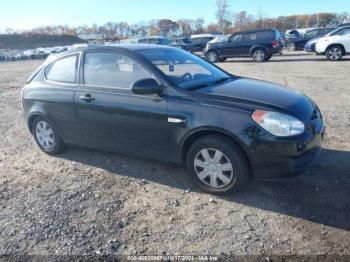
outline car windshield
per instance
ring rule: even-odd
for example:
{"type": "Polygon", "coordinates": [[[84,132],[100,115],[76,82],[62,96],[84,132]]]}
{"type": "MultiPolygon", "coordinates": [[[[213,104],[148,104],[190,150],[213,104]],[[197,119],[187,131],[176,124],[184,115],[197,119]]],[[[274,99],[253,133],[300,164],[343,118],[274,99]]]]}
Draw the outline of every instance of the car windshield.
{"type": "Polygon", "coordinates": [[[232,77],[223,71],[219,69],[197,56],[183,50],[174,48],[170,49],[147,49],[136,51],[156,66],[177,86],[184,89],[195,89],[200,88],[228,80],[232,77]]]}

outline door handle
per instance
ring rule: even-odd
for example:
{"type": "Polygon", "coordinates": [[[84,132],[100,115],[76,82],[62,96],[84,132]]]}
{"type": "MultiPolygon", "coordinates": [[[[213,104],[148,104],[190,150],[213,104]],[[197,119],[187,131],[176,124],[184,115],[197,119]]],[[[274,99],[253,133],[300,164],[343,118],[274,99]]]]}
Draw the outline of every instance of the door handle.
{"type": "Polygon", "coordinates": [[[94,96],[93,98],[91,94],[85,94],[84,96],[80,96],[80,99],[87,102],[90,102],[95,100],[94,96]]]}

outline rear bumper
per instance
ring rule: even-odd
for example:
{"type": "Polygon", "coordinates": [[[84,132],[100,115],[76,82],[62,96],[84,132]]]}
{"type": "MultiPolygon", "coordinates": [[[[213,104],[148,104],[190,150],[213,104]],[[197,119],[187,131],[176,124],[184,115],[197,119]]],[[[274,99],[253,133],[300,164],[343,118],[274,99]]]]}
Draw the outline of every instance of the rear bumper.
{"type": "Polygon", "coordinates": [[[251,156],[251,160],[254,176],[258,178],[277,177],[289,176],[293,174],[301,173],[307,170],[320,156],[322,149],[321,147],[326,129],[323,126],[319,133],[315,134],[314,136],[306,140],[294,141],[272,141],[264,140],[260,141],[258,145],[256,145],[253,155],[251,156]]]}
{"type": "Polygon", "coordinates": [[[276,47],[269,49],[269,51],[271,55],[275,54],[282,53],[283,47],[281,46],[277,46],[279,47],[276,47]]]}

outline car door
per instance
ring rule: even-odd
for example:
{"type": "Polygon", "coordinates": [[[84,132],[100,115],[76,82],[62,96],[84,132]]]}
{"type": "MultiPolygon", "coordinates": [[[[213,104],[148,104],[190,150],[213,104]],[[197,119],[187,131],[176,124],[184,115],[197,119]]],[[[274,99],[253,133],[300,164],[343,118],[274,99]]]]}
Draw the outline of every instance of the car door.
{"type": "Polygon", "coordinates": [[[88,146],[112,151],[129,153],[140,156],[165,160],[169,160],[168,143],[168,138],[167,99],[156,94],[148,95],[137,95],[131,92],[131,84],[135,81],[146,78],[150,78],[153,76],[141,65],[124,52],[108,51],[97,52],[85,52],[81,66],[82,71],[81,76],[82,80],[75,94],[74,99],[77,115],[80,122],[81,130],[88,146]]]}
{"type": "Polygon", "coordinates": [[[305,36],[298,41],[297,46],[298,48],[303,49],[308,41],[316,37],[318,37],[319,31],[320,30],[313,30],[309,31],[309,32],[305,34],[305,36]]]}
{"type": "Polygon", "coordinates": [[[80,144],[83,142],[81,138],[80,130],[78,125],[73,102],[74,93],[78,85],[78,64],[80,53],[73,53],[60,58],[47,65],[43,71],[44,84],[40,83],[40,88],[36,89],[37,95],[36,95],[40,100],[41,108],[42,106],[49,118],[58,129],[63,139],[66,143],[80,144]]]}
{"type": "Polygon", "coordinates": [[[221,49],[223,57],[224,56],[239,56],[241,53],[241,46],[242,34],[240,33],[236,33],[238,34],[233,34],[228,40],[227,42],[223,43],[223,45],[221,49]]]}
{"type": "Polygon", "coordinates": [[[249,55],[250,53],[251,47],[255,45],[257,42],[257,33],[255,32],[248,32],[242,34],[242,38],[240,48],[240,50],[236,50],[241,54],[245,56],[249,55]]]}

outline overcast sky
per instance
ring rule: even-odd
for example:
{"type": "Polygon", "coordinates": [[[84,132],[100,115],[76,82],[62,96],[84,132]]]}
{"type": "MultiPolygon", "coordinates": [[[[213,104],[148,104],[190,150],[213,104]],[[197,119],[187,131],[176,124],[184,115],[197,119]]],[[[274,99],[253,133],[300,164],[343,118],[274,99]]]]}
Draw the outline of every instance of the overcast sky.
{"type": "MultiPolygon", "coordinates": [[[[206,23],[215,22],[215,0],[11,0],[0,1],[0,30],[9,27],[16,29],[28,29],[34,27],[45,25],[68,25],[75,26],[94,23],[103,24],[109,21],[126,21],[129,23],[134,23],[162,18],[178,19],[183,18],[190,18],[194,19],[200,17],[204,18],[206,23]]],[[[256,15],[260,12],[266,17],[275,17],[283,15],[324,12],[350,12],[350,0],[279,0],[229,0],[230,8],[233,12],[246,11],[251,14],[256,15]]]]}

